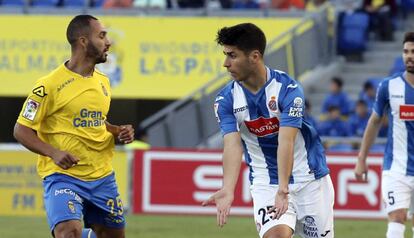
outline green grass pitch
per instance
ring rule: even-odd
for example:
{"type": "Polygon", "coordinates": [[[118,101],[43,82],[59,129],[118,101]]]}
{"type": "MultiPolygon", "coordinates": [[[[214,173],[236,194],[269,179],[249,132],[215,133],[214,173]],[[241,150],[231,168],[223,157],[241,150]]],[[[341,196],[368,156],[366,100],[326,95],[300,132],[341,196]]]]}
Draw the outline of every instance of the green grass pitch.
{"type": "MultiPolygon", "coordinates": [[[[128,215],[127,220],[126,238],[131,238],[216,238],[253,238],[258,237],[251,217],[237,217],[231,216],[226,226],[222,228],[218,228],[215,223],[215,217],[211,216],[185,216],[169,215],[165,216],[157,215],[128,215]]],[[[24,237],[37,238],[43,238],[50,237],[45,217],[0,217],[0,237],[5,238],[20,238],[24,237]]],[[[386,227],[386,220],[347,220],[337,219],[335,222],[335,238],[376,238],[385,237],[386,227]]],[[[412,238],[411,226],[407,221],[406,238],[412,238]]]]}

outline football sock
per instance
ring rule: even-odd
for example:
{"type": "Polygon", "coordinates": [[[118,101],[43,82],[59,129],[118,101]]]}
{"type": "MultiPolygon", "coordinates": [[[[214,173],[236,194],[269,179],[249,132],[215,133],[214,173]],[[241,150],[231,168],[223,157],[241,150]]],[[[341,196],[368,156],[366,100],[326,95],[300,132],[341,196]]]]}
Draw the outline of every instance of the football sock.
{"type": "Polygon", "coordinates": [[[80,237],[85,238],[97,238],[96,234],[94,233],[92,229],[88,228],[84,228],[82,231],[82,236],[80,237]]]}
{"type": "Polygon", "coordinates": [[[389,222],[388,225],[387,233],[386,234],[386,238],[404,238],[405,225],[400,223],[394,222],[389,222]]]}

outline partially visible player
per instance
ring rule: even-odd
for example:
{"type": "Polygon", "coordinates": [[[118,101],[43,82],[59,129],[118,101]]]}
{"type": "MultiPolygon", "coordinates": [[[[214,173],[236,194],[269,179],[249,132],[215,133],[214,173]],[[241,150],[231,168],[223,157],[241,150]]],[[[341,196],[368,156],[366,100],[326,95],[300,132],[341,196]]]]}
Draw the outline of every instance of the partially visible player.
{"type": "Polygon", "coordinates": [[[29,95],[17,120],[14,131],[15,138],[23,145],[39,155],[37,166],[38,173],[43,178],[44,192],[44,202],[49,225],[53,236],[57,238],[68,238],[95,237],[95,233],[98,238],[125,238],[124,228],[125,224],[122,202],[119,195],[112,165],[114,138],[118,138],[123,143],[131,143],[134,137],[134,130],[131,125],[114,126],[107,122],[107,115],[110,105],[111,95],[109,79],[104,75],[95,69],[95,65],[106,61],[107,55],[110,45],[105,28],[95,17],[88,15],[80,15],[73,18],[67,28],[67,38],[71,46],[72,51],[71,58],[49,74],[38,80],[29,95]],[[90,230],[82,230],[82,216],[86,226],[91,227],[94,232],[90,230]]]}
{"type": "Polygon", "coordinates": [[[358,181],[365,181],[368,170],[367,162],[366,162],[369,149],[373,143],[381,127],[381,119],[387,112],[389,120],[388,138],[384,156],[382,179],[382,197],[386,204],[386,210],[388,214],[388,226],[386,236],[388,238],[404,238],[405,224],[407,217],[407,210],[410,205],[410,200],[414,191],[414,32],[406,32],[403,42],[403,58],[406,68],[405,72],[393,76],[382,81],[378,89],[372,113],[365,130],[357,163],[355,167],[355,174],[358,181]]]}
{"type": "Polygon", "coordinates": [[[243,156],[250,169],[251,192],[254,205],[254,217],[260,238],[291,238],[294,233],[304,237],[334,237],[333,218],[334,191],[327,166],[323,147],[315,129],[303,118],[305,101],[302,88],[298,83],[283,72],[266,67],[263,59],[266,43],[266,39],[262,30],[252,23],[245,23],[219,29],[216,41],[222,46],[225,57],[224,64],[233,79],[216,97],[214,108],[224,138],[223,167],[224,174],[223,187],[202,204],[216,203],[217,209],[217,222],[220,227],[226,223],[234,197],[234,192],[243,156]]]}

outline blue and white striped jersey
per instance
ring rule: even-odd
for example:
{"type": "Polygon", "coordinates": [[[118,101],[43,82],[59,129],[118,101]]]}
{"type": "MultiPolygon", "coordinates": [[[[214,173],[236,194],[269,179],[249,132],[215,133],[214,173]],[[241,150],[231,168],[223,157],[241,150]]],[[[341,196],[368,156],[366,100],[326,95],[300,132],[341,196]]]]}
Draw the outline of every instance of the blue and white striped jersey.
{"type": "Polygon", "coordinates": [[[303,91],[299,84],[285,73],[267,68],[267,82],[255,95],[237,82],[233,81],[223,88],[216,98],[214,108],[223,135],[232,132],[240,132],[244,149],[244,160],[250,168],[250,180],[252,184],[278,184],[277,163],[278,131],[280,127],[294,127],[299,129],[294,146],[294,155],[293,170],[289,183],[297,183],[321,178],[329,173],[323,147],[315,129],[303,119],[304,109],[304,98],[303,91]]]}
{"type": "Polygon", "coordinates": [[[414,176],[414,88],[405,80],[403,73],[385,79],[379,86],[374,106],[374,110],[379,116],[383,116],[383,114],[388,113],[389,118],[388,137],[384,158],[383,170],[389,170],[397,173],[414,176]]]}

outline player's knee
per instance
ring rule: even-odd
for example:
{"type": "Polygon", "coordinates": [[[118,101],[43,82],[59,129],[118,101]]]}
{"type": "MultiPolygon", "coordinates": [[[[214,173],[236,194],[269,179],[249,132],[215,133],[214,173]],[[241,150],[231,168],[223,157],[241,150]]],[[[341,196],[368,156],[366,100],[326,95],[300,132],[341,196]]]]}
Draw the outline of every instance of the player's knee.
{"type": "Polygon", "coordinates": [[[273,227],[264,234],[263,238],[291,238],[293,233],[291,229],[290,228],[286,229],[277,229],[280,227],[273,227]]]}
{"type": "Polygon", "coordinates": [[[63,222],[58,224],[55,228],[54,230],[54,234],[55,238],[81,238],[82,234],[82,227],[80,222],[78,221],[66,221],[68,222],[63,222]]]}
{"type": "Polygon", "coordinates": [[[273,233],[267,234],[267,233],[262,237],[265,238],[291,238],[292,235],[290,234],[273,233]]]}
{"type": "Polygon", "coordinates": [[[97,238],[125,238],[125,234],[124,229],[106,229],[101,227],[100,229],[96,229],[96,231],[94,227],[94,231],[95,233],[97,238]]]}
{"type": "Polygon", "coordinates": [[[388,214],[388,220],[391,222],[401,223],[402,224],[406,222],[407,218],[407,213],[405,209],[401,209],[393,211],[388,214]]]}

